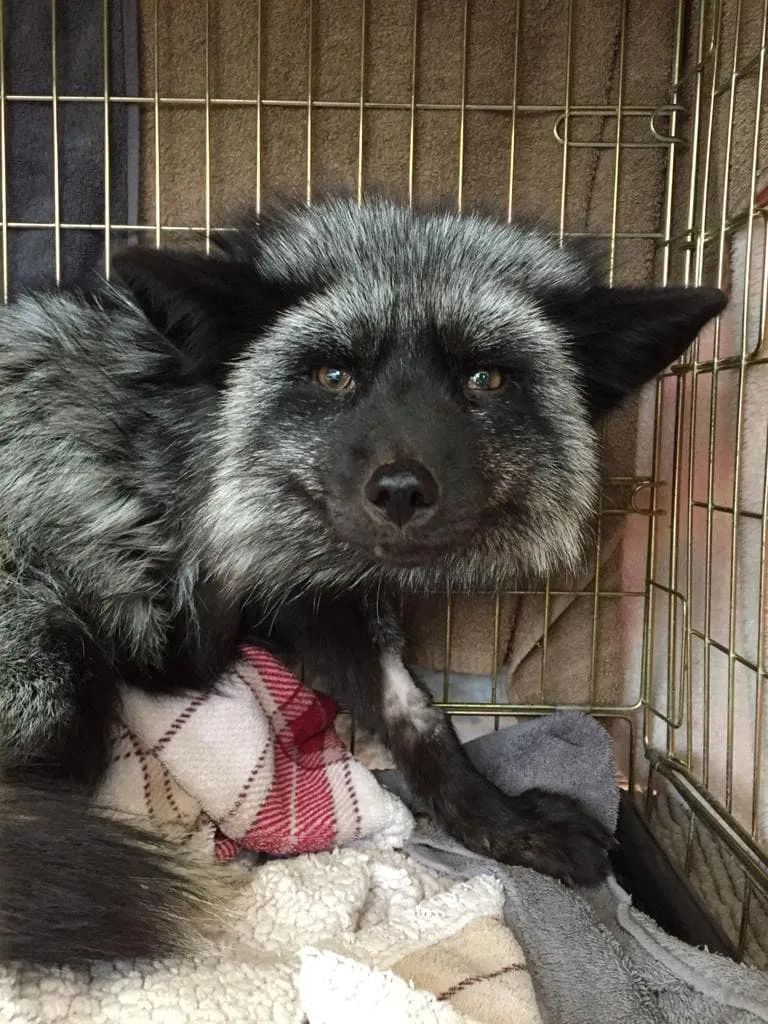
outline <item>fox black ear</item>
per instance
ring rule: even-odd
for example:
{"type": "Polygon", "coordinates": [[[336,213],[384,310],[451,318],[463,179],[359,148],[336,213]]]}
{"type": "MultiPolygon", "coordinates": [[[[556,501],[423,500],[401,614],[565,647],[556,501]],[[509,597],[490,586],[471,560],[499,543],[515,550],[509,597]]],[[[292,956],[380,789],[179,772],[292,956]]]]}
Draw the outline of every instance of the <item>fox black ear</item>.
{"type": "Polygon", "coordinates": [[[273,321],[280,312],[298,299],[283,288],[274,287],[262,281],[255,266],[219,256],[180,250],[166,250],[134,245],[115,253],[112,262],[117,281],[123,285],[154,327],[181,351],[190,370],[220,385],[232,363],[250,342],[273,321]]]}
{"type": "Polygon", "coordinates": [[[245,264],[195,252],[157,249],[141,246],[133,246],[114,253],[112,266],[121,283],[129,290],[150,321],[164,333],[183,333],[196,319],[205,316],[215,319],[230,318],[235,311],[247,305],[249,292],[259,284],[256,272],[245,264]]]}
{"type": "Polygon", "coordinates": [[[692,343],[701,329],[724,309],[728,300],[724,292],[714,288],[695,287],[639,288],[608,288],[598,287],[558,311],[558,318],[570,335],[572,354],[580,370],[591,415],[594,421],[614,408],[676,360],[692,343]]]}

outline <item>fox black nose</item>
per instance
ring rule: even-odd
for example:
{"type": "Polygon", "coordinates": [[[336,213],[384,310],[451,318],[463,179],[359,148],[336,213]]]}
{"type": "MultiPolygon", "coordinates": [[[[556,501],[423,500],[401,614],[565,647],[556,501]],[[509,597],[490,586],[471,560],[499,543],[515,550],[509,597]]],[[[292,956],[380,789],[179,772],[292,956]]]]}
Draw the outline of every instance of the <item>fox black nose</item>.
{"type": "Polygon", "coordinates": [[[433,507],[438,500],[439,490],[436,480],[426,467],[419,462],[407,460],[381,465],[370,478],[365,488],[365,495],[368,502],[401,528],[415,516],[433,507]]]}

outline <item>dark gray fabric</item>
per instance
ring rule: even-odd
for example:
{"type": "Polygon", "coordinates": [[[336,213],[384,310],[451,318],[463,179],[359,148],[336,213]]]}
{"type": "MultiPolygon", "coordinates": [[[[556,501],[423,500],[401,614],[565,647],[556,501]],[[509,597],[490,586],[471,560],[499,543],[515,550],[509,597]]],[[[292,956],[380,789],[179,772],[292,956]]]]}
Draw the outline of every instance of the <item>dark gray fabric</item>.
{"type": "MultiPolygon", "coordinates": [[[[55,160],[53,103],[49,100],[9,100],[6,106],[7,139],[6,148],[7,214],[9,222],[55,223],[55,160]]],[[[58,126],[59,220],[72,223],[103,224],[105,219],[105,114],[103,102],[83,103],[61,101],[57,104],[58,126]]],[[[102,97],[104,93],[104,0],[58,0],[56,7],[55,81],[59,96],[102,97]]],[[[6,87],[8,95],[41,96],[52,94],[54,79],[53,21],[51,0],[4,0],[6,87]]],[[[109,105],[110,215],[111,223],[134,223],[137,215],[138,147],[138,110],[126,104],[109,105]]],[[[8,244],[8,273],[10,294],[55,282],[55,232],[52,228],[9,229],[8,244]]],[[[112,95],[135,94],[138,87],[137,19],[135,0],[107,0],[109,63],[109,90],[112,95]]],[[[103,270],[104,231],[71,229],[61,231],[61,281],[66,284],[78,282],[93,269],[103,270]]],[[[114,242],[125,240],[115,233],[114,242]]]]}
{"type": "MultiPolygon", "coordinates": [[[[439,871],[461,878],[492,872],[505,886],[505,916],[526,954],[545,1024],[755,1024],[768,1021],[768,976],[680,942],[662,933],[652,921],[632,908],[627,894],[612,879],[596,890],[576,892],[527,868],[509,868],[469,852],[430,822],[421,820],[407,852],[439,871]]],[[[467,750],[475,763],[504,790],[514,794],[533,785],[577,796],[604,822],[614,828],[619,807],[609,736],[592,718],[568,712],[526,722],[468,743],[467,750]]],[[[413,805],[397,772],[380,772],[379,779],[413,805]]]]}

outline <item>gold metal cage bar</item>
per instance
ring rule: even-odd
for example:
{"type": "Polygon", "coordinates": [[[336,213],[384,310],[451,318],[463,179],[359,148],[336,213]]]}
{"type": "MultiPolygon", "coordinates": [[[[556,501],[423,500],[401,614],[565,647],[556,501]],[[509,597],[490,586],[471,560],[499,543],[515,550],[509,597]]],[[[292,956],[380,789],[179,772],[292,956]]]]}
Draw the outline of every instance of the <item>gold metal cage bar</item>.
{"type": "MultiPolygon", "coordinates": [[[[103,91],[78,96],[58,89],[56,30],[62,0],[50,0],[52,89],[43,95],[7,91],[5,6],[0,4],[0,238],[3,297],[9,295],[9,235],[44,228],[54,233],[56,276],[60,275],[62,231],[101,230],[107,258],[114,239],[132,231],[159,245],[198,234],[207,242],[233,200],[260,204],[276,191],[312,197],[330,185],[394,190],[412,203],[452,194],[458,209],[481,204],[508,218],[530,210],[547,218],[563,238],[593,236],[606,242],[611,280],[721,284],[735,296],[730,317],[663,376],[633,421],[639,458],[606,475],[590,571],[580,581],[548,580],[537,589],[484,596],[485,690],[461,691],[463,625],[471,609],[462,595],[447,595],[441,608],[441,637],[430,666],[438,675],[437,697],[454,716],[496,728],[567,705],[592,712],[611,730],[624,780],[672,857],[749,963],[768,964],[768,838],[768,751],[766,663],[768,484],[768,347],[768,114],[766,99],[767,0],[572,0],[548,7],[548,25],[530,0],[294,0],[214,4],[207,0],[138,0],[141,70],[137,95],[119,95],[110,87],[108,30],[111,0],[103,0],[103,91]],[[18,104],[46,104],[52,112],[54,215],[39,222],[9,220],[7,132],[8,112],[18,104]],[[59,113],[66,106],[102,105],[106,176],[104,220],[84,224],[62,219],[59,113]],[[136,224],[115,223],[111,217],[109,144],[112,112],[126,104],[138,112],[141,128],[141,204],[136,224]],[[568,610],[576,608],[583,677],[576,683],[558,680],[568,610]],[[525,682],[510,666],[521,617],[536,640],[527,656],[525,682]],[[642,568],[629,574],[612,569],[604,552],[629,539],[642,568]],[[605,663],[621,628],[622,677],[614,686],[605,663]],[[637,216],[639,182],[653,214],[637,216]]],[[[610,449],[615,428],[608,423],[603,438],[610,449]]]]}

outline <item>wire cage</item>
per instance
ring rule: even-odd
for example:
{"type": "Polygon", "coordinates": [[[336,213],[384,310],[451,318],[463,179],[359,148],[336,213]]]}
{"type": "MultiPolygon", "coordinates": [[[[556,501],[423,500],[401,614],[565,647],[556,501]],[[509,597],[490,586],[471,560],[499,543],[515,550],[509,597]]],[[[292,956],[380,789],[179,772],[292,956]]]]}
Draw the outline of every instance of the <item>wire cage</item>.
{"type": "Polygon", "coordinates": [[[413,203],[450,196],[460,210],[479,205],[504,217],[537,214],[564,237],[590,235],[605,240],[612,282],[720,284],[732,295],[730,309],[683,360],[604,426],[605,478],[594,552],[580,579],[545,581],[537,591],[406,598],[413,658],[466,735],[568,705],[596,714],[612,734],[624,785],[668,856],[741,958],[768,967],[768,688],[766,682],[768,475],[768,259],[768,112],[766,98],[767,0],[235,0],[222,5],[211,0],[6,0],[0,8],[0,178],[3,298],[37,281],[68,281],[87,261],[108,260],[114,246],[137,236],[156,246],[207,238],[233,205],[342,186],[357,193],[385,189],[413,203]]]}

